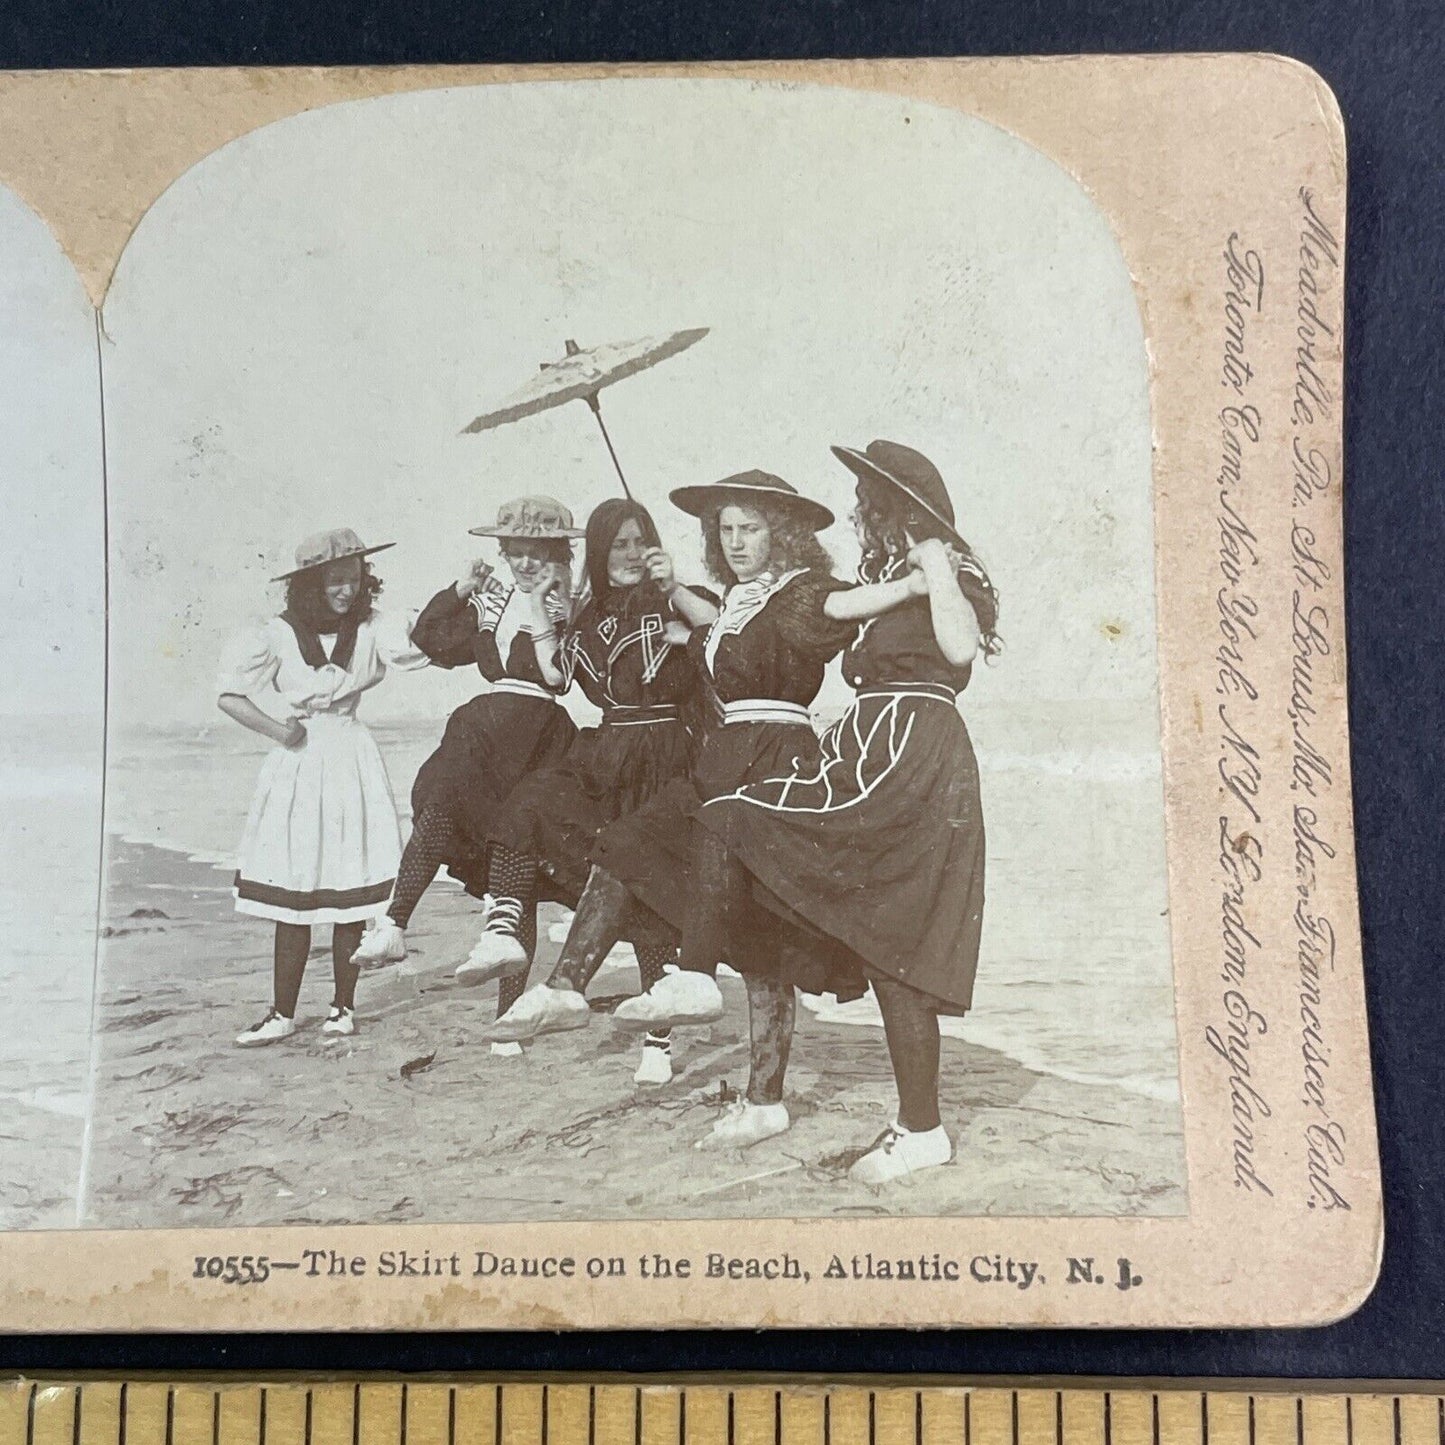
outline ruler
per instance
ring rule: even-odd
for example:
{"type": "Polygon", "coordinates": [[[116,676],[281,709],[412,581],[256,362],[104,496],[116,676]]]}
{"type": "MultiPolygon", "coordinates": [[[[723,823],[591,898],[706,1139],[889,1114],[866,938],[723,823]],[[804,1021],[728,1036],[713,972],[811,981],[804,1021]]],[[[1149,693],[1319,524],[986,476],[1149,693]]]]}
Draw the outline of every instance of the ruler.
{"type": "Polygon", "coordinates": [[[727,1383],[715,1378],[629,1381],[558,1378],[389,1379],[374,1377],[322,1382],[281,1379],[240,1383],[193,1380],[68,1378],[12,1380],[0,1387],[0,1445],[1445,1445],[1445,1399],[1440,1385],[1344,1388],[1328,1381],[1319,1389],[1297,1385],[1061,1382],[1060,1387],[886,1380],[831,1383],[796,1379],[727,1383]]]}

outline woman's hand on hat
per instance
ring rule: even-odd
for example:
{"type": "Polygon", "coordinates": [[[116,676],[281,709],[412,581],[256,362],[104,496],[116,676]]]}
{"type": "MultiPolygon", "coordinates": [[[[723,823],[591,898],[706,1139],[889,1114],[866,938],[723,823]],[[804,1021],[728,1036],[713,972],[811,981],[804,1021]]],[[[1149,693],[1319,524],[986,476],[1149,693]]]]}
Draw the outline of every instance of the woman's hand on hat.
{"type": "Polygon", "coordinates": [[[927,591],[927,583],[934,577],[946,577],[951,580],[955,573],[955,564],[945,543],[940,538],[927,538],[911,547],[907,555],[907,562],[924,580],[923,591],[927,591]]]}
{"type": "Polygon", "coordinates": [[[490,565],[480,558],[472,562],[467,574],[456,582],[455,589],[459,599],[465,601],[484,588],[493,571],[490,565]]]}
{"type": "Polygon", "coordinates": [[[673,561],[669,554],[659,547],[654,547],[647,550],[644,555],[644,561],[649,579],[666,595],[670,596],[678,585],[675,575],[673,561]]]}

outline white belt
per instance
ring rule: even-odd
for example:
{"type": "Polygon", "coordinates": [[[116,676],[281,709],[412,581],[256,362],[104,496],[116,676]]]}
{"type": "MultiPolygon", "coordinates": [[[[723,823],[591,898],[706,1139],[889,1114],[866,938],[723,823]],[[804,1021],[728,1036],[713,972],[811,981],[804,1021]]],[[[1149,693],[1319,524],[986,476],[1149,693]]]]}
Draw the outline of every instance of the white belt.
{"type": "Polygon", "coordinates": [[[558,702],[556,694],[537,683],[524,679],[504,676],[493,683],[492,688],[494,692],[507,693],[538,698],[552,702],[558,702]]]}
{"type": "Polygon", "coordinates": [[[759,723],[774,723],[811,725],[810,715],[806,707],[782,700],[761,698],[741,699],[723,704],[725,724],[748,722],[759,723]]]}

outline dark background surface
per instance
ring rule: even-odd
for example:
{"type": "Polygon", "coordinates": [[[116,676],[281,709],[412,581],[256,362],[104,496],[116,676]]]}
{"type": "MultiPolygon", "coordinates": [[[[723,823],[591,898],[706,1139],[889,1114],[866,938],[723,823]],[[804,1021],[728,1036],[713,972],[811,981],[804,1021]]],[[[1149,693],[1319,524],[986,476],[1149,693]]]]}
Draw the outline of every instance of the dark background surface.
{"type": "MultiPolygon", "coordinates": [[[[864,3],[860,0],[593,1],[589,0],[423,0],[328,9],[299,0],[121,0],[83,7],[0,0],[0,68],[183,65],[726,59],[1173,51],[1278,51],[1313,65],[1336,90],[1348,128],[1346,535],[1353,757],[1362,911],[1387,1209],[1385,1267],[1376,1293],[1353,1318],[1325,1330],[1240,1332],[878,1332],[182,1337],[4,1338],[0,1366],[12,1369],[756,1370],[1427,1378],[1445,1376],[1445,1115],[1439,1047],[1445,1010],[1441,892],[1442,774],[1436,705],[1444,676],[1437,576],[1445,518],[1441,470],[1441,363],[1445,6],[1434,0],[1332,0],[1279,4],[1197,0],[864,3]]],[[[1264,137],[1240,167],[1269,166],[1264,137]]]]}

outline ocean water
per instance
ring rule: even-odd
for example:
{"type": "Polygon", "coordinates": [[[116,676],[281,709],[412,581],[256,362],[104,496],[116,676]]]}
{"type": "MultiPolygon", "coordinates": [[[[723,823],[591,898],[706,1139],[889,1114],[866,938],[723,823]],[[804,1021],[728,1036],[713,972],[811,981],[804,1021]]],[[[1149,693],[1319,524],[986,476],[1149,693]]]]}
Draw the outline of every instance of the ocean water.
{"type": "MultiPolygon", "coordinates": [[[[1064,702],[1040,708],[970,713],[969,723],[981,765],[989,846],[984,940],[974,1007],[967,1019],[946,1021],[947,1031],[1003,1052],[1031,1068],[1080,1082],[1110,1083],[1155,1099],[1178,1099],[1173,986],[1169,951],[1161,780],[1148,717],[1135,708],[1064,702]]],[[[219,717],[207,727],[112,735],[107,785],[106,832],[229,868],[267,743],[219,717]]],[[[411,778],[440,735],[440,726],[408,722],[373,725],[404,816],[411,778]]],[[[838,1021],[880,1027],[871,999],[841,1007],[827,998],[806,1003],[838,1021]]]]}
{"type": "Polygon", "coordinates": [[[60,717],[0,718],[0,898],[0,982],[7,1004],[8,1026],[0,1035],[0,1101],[45,1111],[54,1118],[55,1143],[80,1130],[88,1077],[97,916],[97,880],[100,857],[101,738],[98,719],[60,717]]]}

